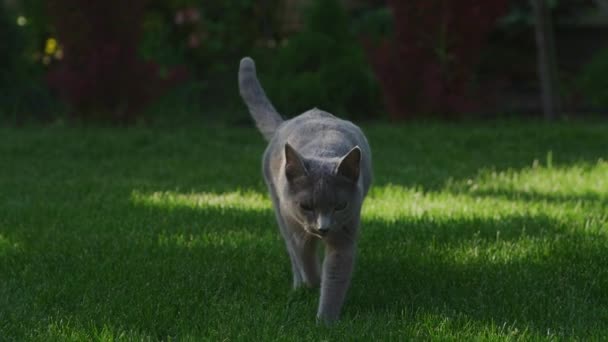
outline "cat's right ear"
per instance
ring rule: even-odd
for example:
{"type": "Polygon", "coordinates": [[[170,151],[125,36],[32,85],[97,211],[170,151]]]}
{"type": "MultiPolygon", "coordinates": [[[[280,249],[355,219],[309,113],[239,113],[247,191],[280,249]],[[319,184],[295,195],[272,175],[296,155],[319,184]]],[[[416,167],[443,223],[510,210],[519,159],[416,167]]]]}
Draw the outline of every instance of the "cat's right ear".
{"type": "Polygon", "coordinates": [[[340,161],[337,170],[337,174],[346,178],[356,183],[359,177],[360,170],[361,152],[359,146],[354,146],[340,161]]]}
{"type": "Polygon", "coordinates": [[[287,178],[290,182],[298,178],[302,177],[307,176],[308,173],[300,155],[290,144],[286,143],[285,146],[285,174],[287,178]]]}

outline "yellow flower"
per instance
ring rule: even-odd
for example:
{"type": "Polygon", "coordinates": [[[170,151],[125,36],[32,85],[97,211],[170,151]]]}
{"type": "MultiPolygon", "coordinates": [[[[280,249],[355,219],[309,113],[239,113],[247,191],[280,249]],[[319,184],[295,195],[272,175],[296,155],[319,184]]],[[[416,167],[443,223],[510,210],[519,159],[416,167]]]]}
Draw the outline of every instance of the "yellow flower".
{"type": "Polygon", "coordinates": [[[54,38],[48,38],[46,41],[44,52],[48,55],[52,55],[56,52],[58,44],[56,39],[54,38]]]}

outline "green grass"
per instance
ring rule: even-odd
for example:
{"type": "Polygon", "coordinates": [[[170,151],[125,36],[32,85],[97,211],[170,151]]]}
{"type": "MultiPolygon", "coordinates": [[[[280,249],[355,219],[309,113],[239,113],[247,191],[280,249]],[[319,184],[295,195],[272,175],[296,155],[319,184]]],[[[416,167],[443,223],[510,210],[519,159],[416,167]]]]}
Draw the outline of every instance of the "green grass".
{"type": "Polygon", "coordinates": [[[137,127],[120,129],[52,127],[0,128],[0,340],[270,340],[314,340],[431,339],[435,340],[608,339],[608,123],[574,123],[548,124],[507,122],[478,124],[416,124],[400,126],[377,125],[365,126],[374,154],[375,184],[365,204],[356,270],[341,321],[333,327],[316,326],[315,315],[318,296],[316,291],[291,291],[290,264],[279,236],[260,175],[260,159],[265,143],[254,129],[217,126],[162,129],[137,127]]]}

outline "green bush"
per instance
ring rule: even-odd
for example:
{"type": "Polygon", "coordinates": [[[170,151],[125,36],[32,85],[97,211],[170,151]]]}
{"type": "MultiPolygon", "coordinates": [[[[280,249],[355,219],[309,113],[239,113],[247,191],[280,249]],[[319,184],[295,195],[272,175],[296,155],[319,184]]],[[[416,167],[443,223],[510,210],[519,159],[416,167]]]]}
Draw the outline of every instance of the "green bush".
{"type": "Polygon", "coordinates": [[[190,76],[186,86],[171,95],[167,103],[186,97],[185,103],[180,103],[181,108],[191,108],[191,112],[199,112],[202,107],[206,113],[221,107],[222,112],[231,112],[235,109],[242,110],[235,79],[239,61],[242,56],[250,54],[256,44],[261,43],[278,34],[278,16],[281,0],[267,0],[263,1],[245,0],[217,1],[181,0],[150,0],[143,22],[143,33],[140,52],[144,59],[158,61],[162,71],[177,65],[185,66],[190,76]],[[173,97],[177,92],[181,95],[173,97]]]}
{"type": "Polygon", "coordinates": [[[144,21],[144,35],[142,49],[144,56],[169,63],[186,63],[191,71],[200,78],[209,78],[211,74],[230,72],[234,73],[234,65],[242,55],[250,51],[261,37],[270,35],[277,31],[278,19],[276,15],[281,0],[269,0],[262,2],[250,0],[215,1],[181,0],[151,0],[144,21]]]}
{"type": "Polygon", "coordinates": [[[365,59],[362,49],[357,40],[351,32],[348,15],[337,0],[315,0],[305,13],[305,24],[303,29],[266,56],[258,56],[260,75],[271,99],[275,104],[278,110],[287,115],[296,115],[315,106],[341,116],[352,118],[368,118],[378,114],[380,105],[379,92],[372,73],[365,59]]]}
{"type": "Polygon", "coordinates": [[[21,1],[19,7],[10,7],[0,3],[0,57],[0,120],[10,122],[19,123],[30,120],[50,120],[55,115],[59,108],[57,102],[52,96],[44,81],[45,67],[42,62],[42,58],[44,42],[45,23],[41,16],[41,4],[35,1],[21,1]]]}
{"type": "Polygon", "coordinates": [[[19,56],[23,49],[23,41],[17,26],[14,21],[4,7],[0,5],[0,38],[3,43],[0,46],[0,73],[0,84],[4,86],[11,81],[15,67],[19,60],[19,56]]]}
{"type": "Polygon", "coordinates": [[[591,105],[604,107],[608,105],[608,48],[604,48],[595,54],[591,61],[584,66],[576,80],[576,86],[583,96],[591,105]]]}

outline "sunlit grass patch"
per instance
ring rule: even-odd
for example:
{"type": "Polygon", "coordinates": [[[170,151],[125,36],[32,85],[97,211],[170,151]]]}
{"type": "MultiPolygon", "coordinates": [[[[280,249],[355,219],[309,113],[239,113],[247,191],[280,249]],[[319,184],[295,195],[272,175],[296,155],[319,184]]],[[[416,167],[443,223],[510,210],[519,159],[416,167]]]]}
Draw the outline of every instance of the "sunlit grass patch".
{"type": "Polygon", "coordinates": [[[503,214],[519,214],[534,213],[534,210],[526,206],[525,202],[514,201],[497,198],[479,198],[473,197],[468,194],[454,194],[447,191],[434,191],[426,192],[420,189],[404,187],[399,185],[389,185],[380,187],[374,187],[364,205],[364,217],[385,221],[392,221],[400,219],[408,219],[431,218],[439,221],[448,219],[474,217],[481,218],[499,218],[503,214]]]}
{"type": "MultiPolygon", "coordinates": [[[[569,219],[576,225],[604,227],[608,219],[608,163],[600,161],[593,165],[585,164],[551,168],[536,166],[520,170],[490,171],[481,171],[476,177],[458,181],[449,180],[441,190],[426,191],[419,187],[409,187],[394,184],[374,186],[364,204],[363,215],[364,220],[378,220],[388,222],[399,220],[433,220],[439,222],[460,219],[491,219],[497,221],[511,217],[543,217],[551,219],[569,219]]],[[[260,211],[271,210],[271,203],[265,193],[248,190],[239,190],[223,193],[198,192],[184,193],[169,191],[145,193],[138,191],[131,192],[131,200],[135,204],[168,208],[182,207],[191,208],[206,208],[260,211]]]]}
{"type": "Polygon", "coordinates": [[[608,222],[608,163],[600,160],[595,164],[579,164],[557,167],[543,167],[537,165],[519,170],[510,169],[501,171],[481,170],[477,176],[457,181],[449,179],[443,187],[437,190],[427,191],[420,187],[408,187],[394,184],[390,184],[373,188],[364,206],[364,216],[380,220],[393,221],[399,219],[414,219],[427,218],[435,220],[478,218],[487,218],[496,220],[508,216],[540,216],[555,219],[569,219],[577,223],[586,224],[599,221],[608,222]]]}
{"type": "Polygon", "coordinates": [[[221,193],[210,193],[206,192],[198,193],[182,193],[169,191],[159,192],[153,192],[148,194],[137,191],[131,192],[131,199],[134,203],[138,204],[168,208],[175,207],[204,208],[231,209],[261,211],[270,209],[270,200],[264,195],[258,192],[245,190],[247,191],[237,191],[221,193]]]}
{"type": "Polygon", "coordinates": [[[91,322],[83,324],[74,323],[69,320],[61,319],[53,319],[47,326],[45,334],[48,334],[50,340],[90,341],[111,341],[124,340],[135,341],[152,340],[151,336],[135,331],[129,331],[112,327],[105,325],[99,327],[91,322]]]}
{"type": "Polygon", "coordinates": [[[536,196],[538,200],[550,199],[583,200],[601,200],[608,201],[608,162],[600,159],[595,163],[580,163],[563,166],[543,166],[535,163],[530,167],[518,170],[511,169],[502,171],[488,170],[481,171],[477,177],[448,185],[454,189],[462,189],[475,193],[493,193],[497,195],[526,196],[536,196]]]}
{"type": "Polygon", "coordinates": [[[589,203],[576,201],[568,202],[549,202],[541,199],[531,204],[529,200],[499,196],[479,196],[477,192],[463,193],[453,193],[447,190],[426,192],[397,185],[389,185],[373,189],[363,208],[363,217],[389,222],[397,220],[418,220],[423,218],[431,220],[441,221],[459,219],[488,219],[497,220],[512,216],[538,216],[552,218],[572,217],[579,218],[583,214],[605,217],[606,212],[602,211],[607,205],[597,202],[589,203]]]}

